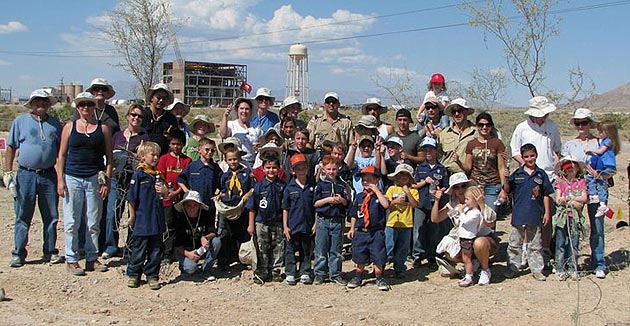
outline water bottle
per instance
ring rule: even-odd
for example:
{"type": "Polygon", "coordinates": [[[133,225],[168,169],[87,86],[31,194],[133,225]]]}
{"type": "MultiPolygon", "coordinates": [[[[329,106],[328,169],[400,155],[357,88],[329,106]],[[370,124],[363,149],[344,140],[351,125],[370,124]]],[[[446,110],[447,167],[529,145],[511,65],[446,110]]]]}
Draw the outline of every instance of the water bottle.
{"type": "Polygon", "coordinates": [[[205,247],[202,246],[200,247],[196,250],[196,254],[199,256],[203,256],[207,251],[205,247]]]}
{"type": "MultiPolygon", "coordinates": [[[[159,178],[156,178],[155,185],[159,188],[161,189],[164,184],[161,178],[157,177],[159,178]]],[[[159,195],[159,199],[164,199],[161,191],[157,191],[159,195]]]]}
{"type": "Polygon", "coordinates": [[[496,199],[493,203],[495,207],[498,207],[505,203],[505,200],[502,198],[500,197],[496,199]]]}
{"type": "Polygon", "coordinates": [[[17,198],[17,190],[16,186],[15,181],[11,181],[8,186],[9,191],[10,190],[13,197],[13,198],[17,198]]]}

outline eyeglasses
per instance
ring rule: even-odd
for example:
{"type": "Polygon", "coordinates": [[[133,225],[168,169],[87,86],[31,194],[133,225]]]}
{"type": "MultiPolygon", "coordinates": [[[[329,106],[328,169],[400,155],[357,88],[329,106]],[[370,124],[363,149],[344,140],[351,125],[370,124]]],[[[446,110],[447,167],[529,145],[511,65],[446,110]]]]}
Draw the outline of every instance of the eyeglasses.
{"type": "Polygon", "coordinates": [[[494,126],[490,123],[477,123],[477,127],[481,128],[486,127],[491,128],[489,127],[493,127],[494,126]]]}
{"type": "Polygon", "coordinates": [[[375,106],[368,106],[367,108],[366,106],[366,111],[378,111],[379,109],[379,107],[375,106]]]}
{"type": "Polygon", "coordinates": [[[216,149],[210,148],[203,148],[202,151],[207,152],[212,152],[212,153],[216,151],[216,149]]]}
{"type": "Polygon", "coordinates": [[[77,107],[94,107],[96,104],[94,102],[90,102],[86,101],[87,102],[79,102],[77,105],[77,107]]]}
{"type": "Polygon", "coordinates": [[[431,105],[425,105],[425,109],[428,110],[433,110],[437,109],[437,106],[431,105]]]}
{"type": "Polygon", "coordinates": [[[158,101],[161,100],[168,100],[169,98],[169,96],[167,95],[154,95],[154,96],[158,101]]]}
{"type": "Polygon", "coordinates": [[[332,105],[339,104],[339,101],[335,100],[327,100],[326,99],[325,104],[332,105]]]}
{"type": "Polygon", "coordinates": [[[586,126],[590,124],[590,121],[588,120],[583,120],[579,121],[575,121],[574,124],[576,126],[586,126]]]}
{"type": "Polygon", "coordinates": [[[460,114],[464,112],[465,112],[465,110],[461,108],[456,108],[458,109],[453,109],[452,112],[452,114],[460,114]]]}
{"type": "Polygon", "coordinates": [[[265,97],[260,97],[255,99],[259,102],[267,101],[271,102],[271,98],[265,97]]]}
{"type": "Polygon", "coordinates": [[[93,89],[92,90],[96,92],[100,92],[99,91],[103,92],[107,92],[108,90],[108,88],[104,86],[95,86],[91,88],[93,89]]]}
{"type": "Polygon", "coordinates": [[[133,113],[129,113],[129,116],[133,117],[131,118],[143,119],[143,115],[141,114],[133,113]]]}

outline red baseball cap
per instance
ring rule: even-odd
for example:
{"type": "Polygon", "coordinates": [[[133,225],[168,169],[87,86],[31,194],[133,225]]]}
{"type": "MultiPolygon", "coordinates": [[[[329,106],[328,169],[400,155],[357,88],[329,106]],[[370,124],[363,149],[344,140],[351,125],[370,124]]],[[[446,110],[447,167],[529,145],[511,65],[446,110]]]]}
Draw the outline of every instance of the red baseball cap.
{"type": "Polygon", "coordinates": [[[430,83],[443,83],[445,82],[445,78],[442,74],[438,73],[436,73],[432,75],[430,79],[430,83]]]}
{"type": "Polygon", "coordinates": [[[307,160],[304,154],[294,154],[290,159],[291,167],[293,168],[300,164],[304,163],[305,165],[307,162],[307,160]]]}

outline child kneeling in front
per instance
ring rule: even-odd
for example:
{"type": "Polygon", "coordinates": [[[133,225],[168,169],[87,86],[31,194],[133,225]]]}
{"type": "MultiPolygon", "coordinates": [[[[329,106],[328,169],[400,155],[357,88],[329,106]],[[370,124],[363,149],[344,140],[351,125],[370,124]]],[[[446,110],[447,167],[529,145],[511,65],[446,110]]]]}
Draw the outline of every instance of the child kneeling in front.
{"type": "Polygon", "coordinates": [[[379,290],[385,291],[389,290],[389,286],[383,277],[384,266],[387,259],[387,254],[385,244],[385,226],[387,217],[386,210],[389,206],[389,201],[377,186],[380,176],[380,172],[373,166],[367,166],[361,170],[359,174],[361,178],[363,187],[363,191],[357,194],[356,199],[351,208],[349,215],[351,218],[351,226],[347,236],[352,240],[352,260],[357,264],[354,278],[347,284],[347,288],[355,288],[361,286],[366,264],[373,263],[375,271],[376,285],[379,290]]]}
{"type": "Polygon", "coordinates": [[[133,175],[127,195],[129,206],[129,213],[128,226],[133,231],[128,246],[131,251],[126,271],[128,287],[137,288],[140,284],[140,279],[142,272],[146,275],[148,286],[153,290],[160,290],[159,276],[160,266],[163,256],[162,236],[166,229],[166,225],[162,199],[168,195],[168,190],[164,178],[157,169],[157,165],[161,151],[159,145],[153,142],[145,142],[138,147],[137,155],[142,159],[133,175]]]}
{"type": "MultiPolygon", "coordinates": [[[[476,201],[473,194],[473,188],[468,188],[465,193],[465,200],[464,205],[460,205],[456,208],[459,213],[459,227],[457,232],[460,242],[462,263],[464,263],[465,271],[465,277],[458,282],[459,287],[467,287],[473,284],[473,245],[474,241],[477,236],[477,231],[483,222],[483,218],[477,202],[476,201]]],[[[486,278],[480,278],[479,285],[488,285],[490,278],[489,276],[486,278]]],[[[490,274],[489,269],[486,273],[490,274]]]]}

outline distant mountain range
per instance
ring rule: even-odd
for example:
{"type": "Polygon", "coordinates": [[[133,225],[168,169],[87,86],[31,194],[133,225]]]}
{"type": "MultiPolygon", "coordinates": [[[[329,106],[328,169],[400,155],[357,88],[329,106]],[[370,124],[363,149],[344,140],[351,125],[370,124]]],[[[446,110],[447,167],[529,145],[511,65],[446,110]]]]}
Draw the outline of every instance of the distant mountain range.
{"type": "Polygon", "coordinates": [[[596,94],[582,100],[578,101],[571,106],[575,107],[583,107],[591,109],[593,111],[615,111],[628,110],[630,107],[630,83],[628,83],[601,94],[596,94]]]}

